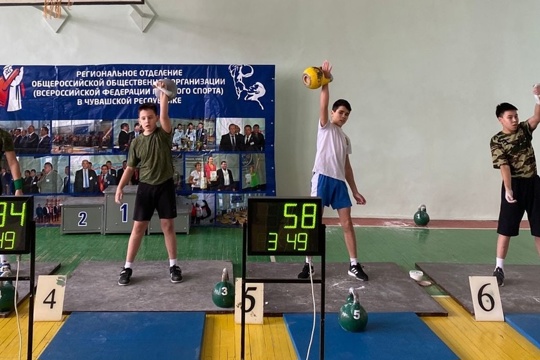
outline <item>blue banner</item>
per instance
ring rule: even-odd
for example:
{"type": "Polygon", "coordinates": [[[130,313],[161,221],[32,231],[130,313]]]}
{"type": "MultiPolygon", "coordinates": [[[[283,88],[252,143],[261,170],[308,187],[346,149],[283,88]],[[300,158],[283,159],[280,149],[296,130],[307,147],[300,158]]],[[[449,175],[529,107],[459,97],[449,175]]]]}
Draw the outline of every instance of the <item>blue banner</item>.
{"type": "MultiPolygon", "coordinates": [[[[275,195],[274,139],[275,109],[275,65],[226,64],[222,65],[193,65],[173,64],[151,65],[120,64],[64,66],[13,65],[0,65],[0,127],[11,133],[23,172],[35,170],[37,179],[43,178],[44,164],[49,163],[65,185],[33,187],[31,193],[73,195],[78,193],[74,183],[76,171],[81,170],[83,160],[91,161],[98,175],[102,163],[110,163],[110,173],[121,168],[131,140],[137,133],[138,107],[144,103],[157,101],[153,86],[159,79],[171,79],[177,86],[176,97],[169,102],[169,114],[175,130],[171,152],[175,160],[175,179],[179,195],[187,195],[199,187],[193,187],[191,175],[197,162],[207,165],[209,157],[213,157],[219,168],[221,162],[227,161],[234,181],[225,191],[232,193],[242,192],[257,195],[275,195]],[[229,137],[233,124],[239,137],[234,139],[229,137]]],[[[202,190],[212,193],[221,190],[209,181],[208,187],[202,190]]]]}

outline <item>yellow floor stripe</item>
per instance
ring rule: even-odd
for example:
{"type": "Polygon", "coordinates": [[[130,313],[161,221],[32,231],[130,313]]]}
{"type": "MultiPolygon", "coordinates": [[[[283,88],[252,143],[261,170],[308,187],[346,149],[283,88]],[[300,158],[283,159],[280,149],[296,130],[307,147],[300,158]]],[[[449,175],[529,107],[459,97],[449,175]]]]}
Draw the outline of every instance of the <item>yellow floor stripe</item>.
{"type": "MultiPolygon", "coordinates": [[[[19,359],[19,337],[16,317],[14,313],[10,317],[0,319],[0,327],[3,331],[0,331],[0,359],[5,360],[15,360],[19,359]]],[[[32,358],[36,360],[49,343],[54,337],[68,316],[63,316],[63,320],[58,322],[35,322],[33,328],[33,337],[32,358]]],[[[28,315],[29,303],[27,299],[18,307],[22,346],[21,359],[27,359],[28,333],[28,315]]]]}
{"type": "MultiPolygon", "coordinates": [[[[270,360],[277,359],[288,360],[297,358],[291,341],[282,317],[265,317],[263,325],[246,325],[246,334],[245,359],[253,359],[270,360]]],[[[234,315],[230,314],[210,314],[206,316],[206,325],[203,340],[202,359],[217,360],[240,359],[241,347],[240,348],[241,336],[241,326],[234,323],[234,315]],[[220,327],[217,332],[216,327],[220,327]]]]}
{"type": "Polygon", "coordinates": [[[422,317],[425,323],[463,360],[472,359],[540,359],[540,350],[505,322],[478,322],[460,305],[450,297],[446,296],[434,297],[449,313],[448,317],[422,317]]]}

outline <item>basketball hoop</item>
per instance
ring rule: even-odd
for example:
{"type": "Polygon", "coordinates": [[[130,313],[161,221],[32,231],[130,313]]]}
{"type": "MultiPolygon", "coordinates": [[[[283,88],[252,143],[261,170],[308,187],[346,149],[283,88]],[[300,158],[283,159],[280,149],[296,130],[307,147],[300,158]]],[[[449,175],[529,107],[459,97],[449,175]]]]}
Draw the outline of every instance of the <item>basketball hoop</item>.
{"type": "MultiPolygon", "coordinates": [[[[62,7],[62,0],[44,0],[44,5],[43,12],[44,16],[49,18],[51,17],[55,18],[59,18],[61,17],[62,7]]],[[[70,7],[73,1],[72,0],[68,0],[67,2],[67,6],[70,7]]],[[[63,1],[66,2],[65,0],[63,1]]]]}

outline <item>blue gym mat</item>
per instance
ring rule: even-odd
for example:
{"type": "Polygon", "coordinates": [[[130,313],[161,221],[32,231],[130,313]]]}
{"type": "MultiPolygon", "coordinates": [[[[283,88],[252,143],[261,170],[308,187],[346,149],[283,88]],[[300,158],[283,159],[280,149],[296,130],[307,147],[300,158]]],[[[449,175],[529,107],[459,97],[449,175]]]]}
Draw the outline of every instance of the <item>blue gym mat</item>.
{"type": "MultiPolygon", "coordinates": [[[[364,332],[354,333],[344,331],[338,323],[338,313],[325,313],[325,359],[352,359],[356,360],[363,359],[434,359],[441,360],[458,358],[429,328],[415,313],[369,313],[367,326],[364,332]]],[[[284,314],[284,319],[299,359],[306,358],[312,328],[313,314],[284,314]]],[[[319,359],[319,327],[320,315],[317,313],[316,328],[309,359],[319,359]]]]}
{"type": "Polygon", "coordinates": [[[71,314],[54,338],[38,359],[45,360],[94,360],[113,359],[117,360],[126,359],[132,360],[141,358],[150,359],[200,359],[205,319],[205,312],[77,312],[71,314]]]}
{"type": "Polygon", "coordinates": [[[510,325],[517,331],[526,338],[537,347],[540,348],[540,314],[537,313],[533,314],[527,314],[517,313],[515,314],[506,314],[505,317],[506,322],[510,325]]]}

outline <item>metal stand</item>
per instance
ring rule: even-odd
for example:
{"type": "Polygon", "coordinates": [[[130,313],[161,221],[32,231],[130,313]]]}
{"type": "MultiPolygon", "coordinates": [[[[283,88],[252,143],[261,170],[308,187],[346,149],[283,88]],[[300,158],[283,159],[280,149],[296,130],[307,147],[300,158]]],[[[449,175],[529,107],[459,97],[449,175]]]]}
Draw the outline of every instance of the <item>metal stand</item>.
{"type": "MultiPolygon", "coordinates": [[[[26,234],[29,238],[29,243],[30,251],[28,252],[30,256],[30,272],[28,276],[23,276],[18,278],[13,276],[9,277],[2,278],[2,280],[21,281],[29,281],[30,292],[29,293],[29,304],[28,327],[28,335],[27,358],[28,360],[32,360],[33,342],[33,326],[34,312],[35,290],[35,237],[36,230],[34,221],[30,221],[31,224],[30,229],[30,233],[26,234]]],[[[20,261],[19,264],[20,267],[20,261]]]]}
{"type": "MultiPolygon", "coordinates": [[[[245,311],[244,311],[246,303],[246,283],[302,283],[306,285],[307,281],[302,279],[287,279],[265,278],[246,278],[247,268],[247,246],[248,242],[247,225],[244,223],[243,230],[243,240],[242,263],[242,301],[241,324],[241,351],[240,358],[244,360],[245,356],[245,311]]],[[[321,280],[313,279],[313,283],[320,284],[321,307],[320,312],[320,360],[324,360],[324,334],[325,312],[325,261],[326,255],[325,225],[321,225],[320,237],[321,241],[321,280]]]]}

